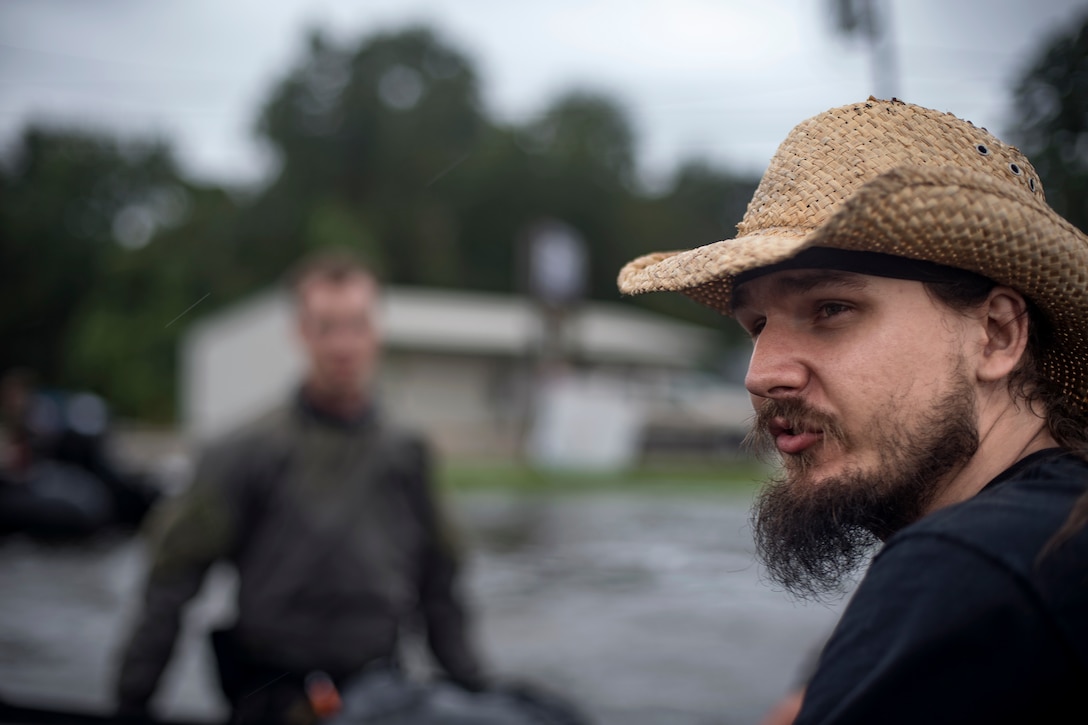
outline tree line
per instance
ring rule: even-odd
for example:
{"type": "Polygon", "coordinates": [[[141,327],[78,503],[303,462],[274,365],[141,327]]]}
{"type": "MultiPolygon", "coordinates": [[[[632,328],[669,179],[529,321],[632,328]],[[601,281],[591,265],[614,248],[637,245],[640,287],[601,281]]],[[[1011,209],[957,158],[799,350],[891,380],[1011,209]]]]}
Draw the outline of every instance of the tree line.
{"type": "MultiPolygon", "coordinates": [[[[27,365],[51,384],[95,390],[123,416],[168,422],[175,415],[178,341],[188,324],[276,281],[302,253],[333,244],[357,249],[389,283],[503,292],[520,291],[519,248],[527,231],[543,219],[560,219],[580,233],[589,248],[588,297],[616,301],[615,277],[620,265],[638,254],[732,237],[758,181],[694,159],[680,164],[666,190],[650,194],[636,182],[635,134],[623,106],[605,95],[570,90],[554,99],[541,114],[524,123],[502,123],[482,110],[479,77],[465,54],[425,27],[411,27],[340,45],[313,31],[304,57],[275,84],[259,110],[257,132],[278,158],[278,172],[264,187],[246,192],[197,183],[184,176],[167,141],[123,138],[56,126],[28,126],[0,168],[0,284],[7,304],[0,305],[0,370],[27,365]]],[[[1016,139],[1037,163],[1052,205],[1084,229],[1088,186],[1087,24],[1048,46],[1015,87],[1021,110],[1016,139]],[[1049,98],[1043,114],[1036,98],[1049,98]]],[[[650,295],[630,302],[706,324],[716,324],[716,315],[676,295],[650,295]]]]}

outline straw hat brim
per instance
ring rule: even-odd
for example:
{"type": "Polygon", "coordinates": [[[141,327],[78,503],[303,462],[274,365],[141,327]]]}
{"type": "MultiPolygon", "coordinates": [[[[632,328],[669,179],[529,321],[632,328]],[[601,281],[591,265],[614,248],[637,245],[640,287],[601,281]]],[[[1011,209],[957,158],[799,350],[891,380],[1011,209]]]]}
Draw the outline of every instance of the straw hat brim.
{"type": "Polygon", "coordinates": [[[737,274],[782,262],[813,246],[883,253],[942,264],[975,272],[1021,292],[1047,316],[1055,332],[1054,344],[1040,361],[1044,374],[1081,402],[1088,401],[1088,237],[1034,195],[985,173],[957,167],[900,166],[863,184],[825,223],[815,229],[768,229],[686,251],[648,255],[634,260],[621,269],[618,281],[621,293],[632,294],[654,291],[677,291],[728,315],[733,281],[737,274]]]}

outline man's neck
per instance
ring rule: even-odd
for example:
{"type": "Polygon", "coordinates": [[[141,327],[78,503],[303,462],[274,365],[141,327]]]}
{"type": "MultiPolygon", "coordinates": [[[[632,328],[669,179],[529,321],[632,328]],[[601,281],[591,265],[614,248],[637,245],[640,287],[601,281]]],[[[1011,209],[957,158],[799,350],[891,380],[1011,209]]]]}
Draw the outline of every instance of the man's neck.
{"type": "Polygon", "coordinates": [[[1010,400],[1006,405],[988,408],[984,406],[979,417],[979,447],[975,454],[959,469],[952,474],[952,478],[928,508],[929,513],[973,497],[998,475],[1025,457],[1038,451],[1059,446],[1050,433],[1045,420],[1034,412],[1030,405],[1021,402],[1017,403],[1010,400]]]}
{"type": "Polygon", "coordinates": [[[347,421],[358,419],[368,406],[368,398],[361,388],[347,391],[343,390],[330,390],[310,381],[303,386],[303,395],[307,403],[316,410],[331,417],[347,421]]]}

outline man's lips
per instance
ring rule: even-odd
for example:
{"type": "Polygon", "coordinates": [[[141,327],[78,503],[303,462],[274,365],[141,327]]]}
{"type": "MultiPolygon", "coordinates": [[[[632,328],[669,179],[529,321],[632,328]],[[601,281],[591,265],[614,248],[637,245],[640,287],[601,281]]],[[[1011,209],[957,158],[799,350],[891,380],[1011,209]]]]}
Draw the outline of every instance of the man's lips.
{"type": "Polygon", "coordinates": [[[775,440],[776,446],[781,453],[788,454],[797,454],[814,445],[822,438],[822,431],[811,431],[801,428],[795,429],[789,420],[782,418],[774,418],[768,427],[768,431],[775,440]]]}

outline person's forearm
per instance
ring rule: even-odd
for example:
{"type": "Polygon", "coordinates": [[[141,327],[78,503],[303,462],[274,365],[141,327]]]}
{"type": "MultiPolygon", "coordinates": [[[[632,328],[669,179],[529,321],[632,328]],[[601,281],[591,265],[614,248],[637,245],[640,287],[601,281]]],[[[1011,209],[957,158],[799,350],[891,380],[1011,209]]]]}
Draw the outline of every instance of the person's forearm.
{"type": "Polygon", "coordinates": [[[120,713],[133,714],[146,709],[172,653],[180,628],[180,614],[184,604],[192,598],[199,589],[205,570],[196,568],[186,573],[176,572],[166,575],[153,571],[149,578],[139,619],[123,652],[116,687],[117,705],[120,713]]]}

